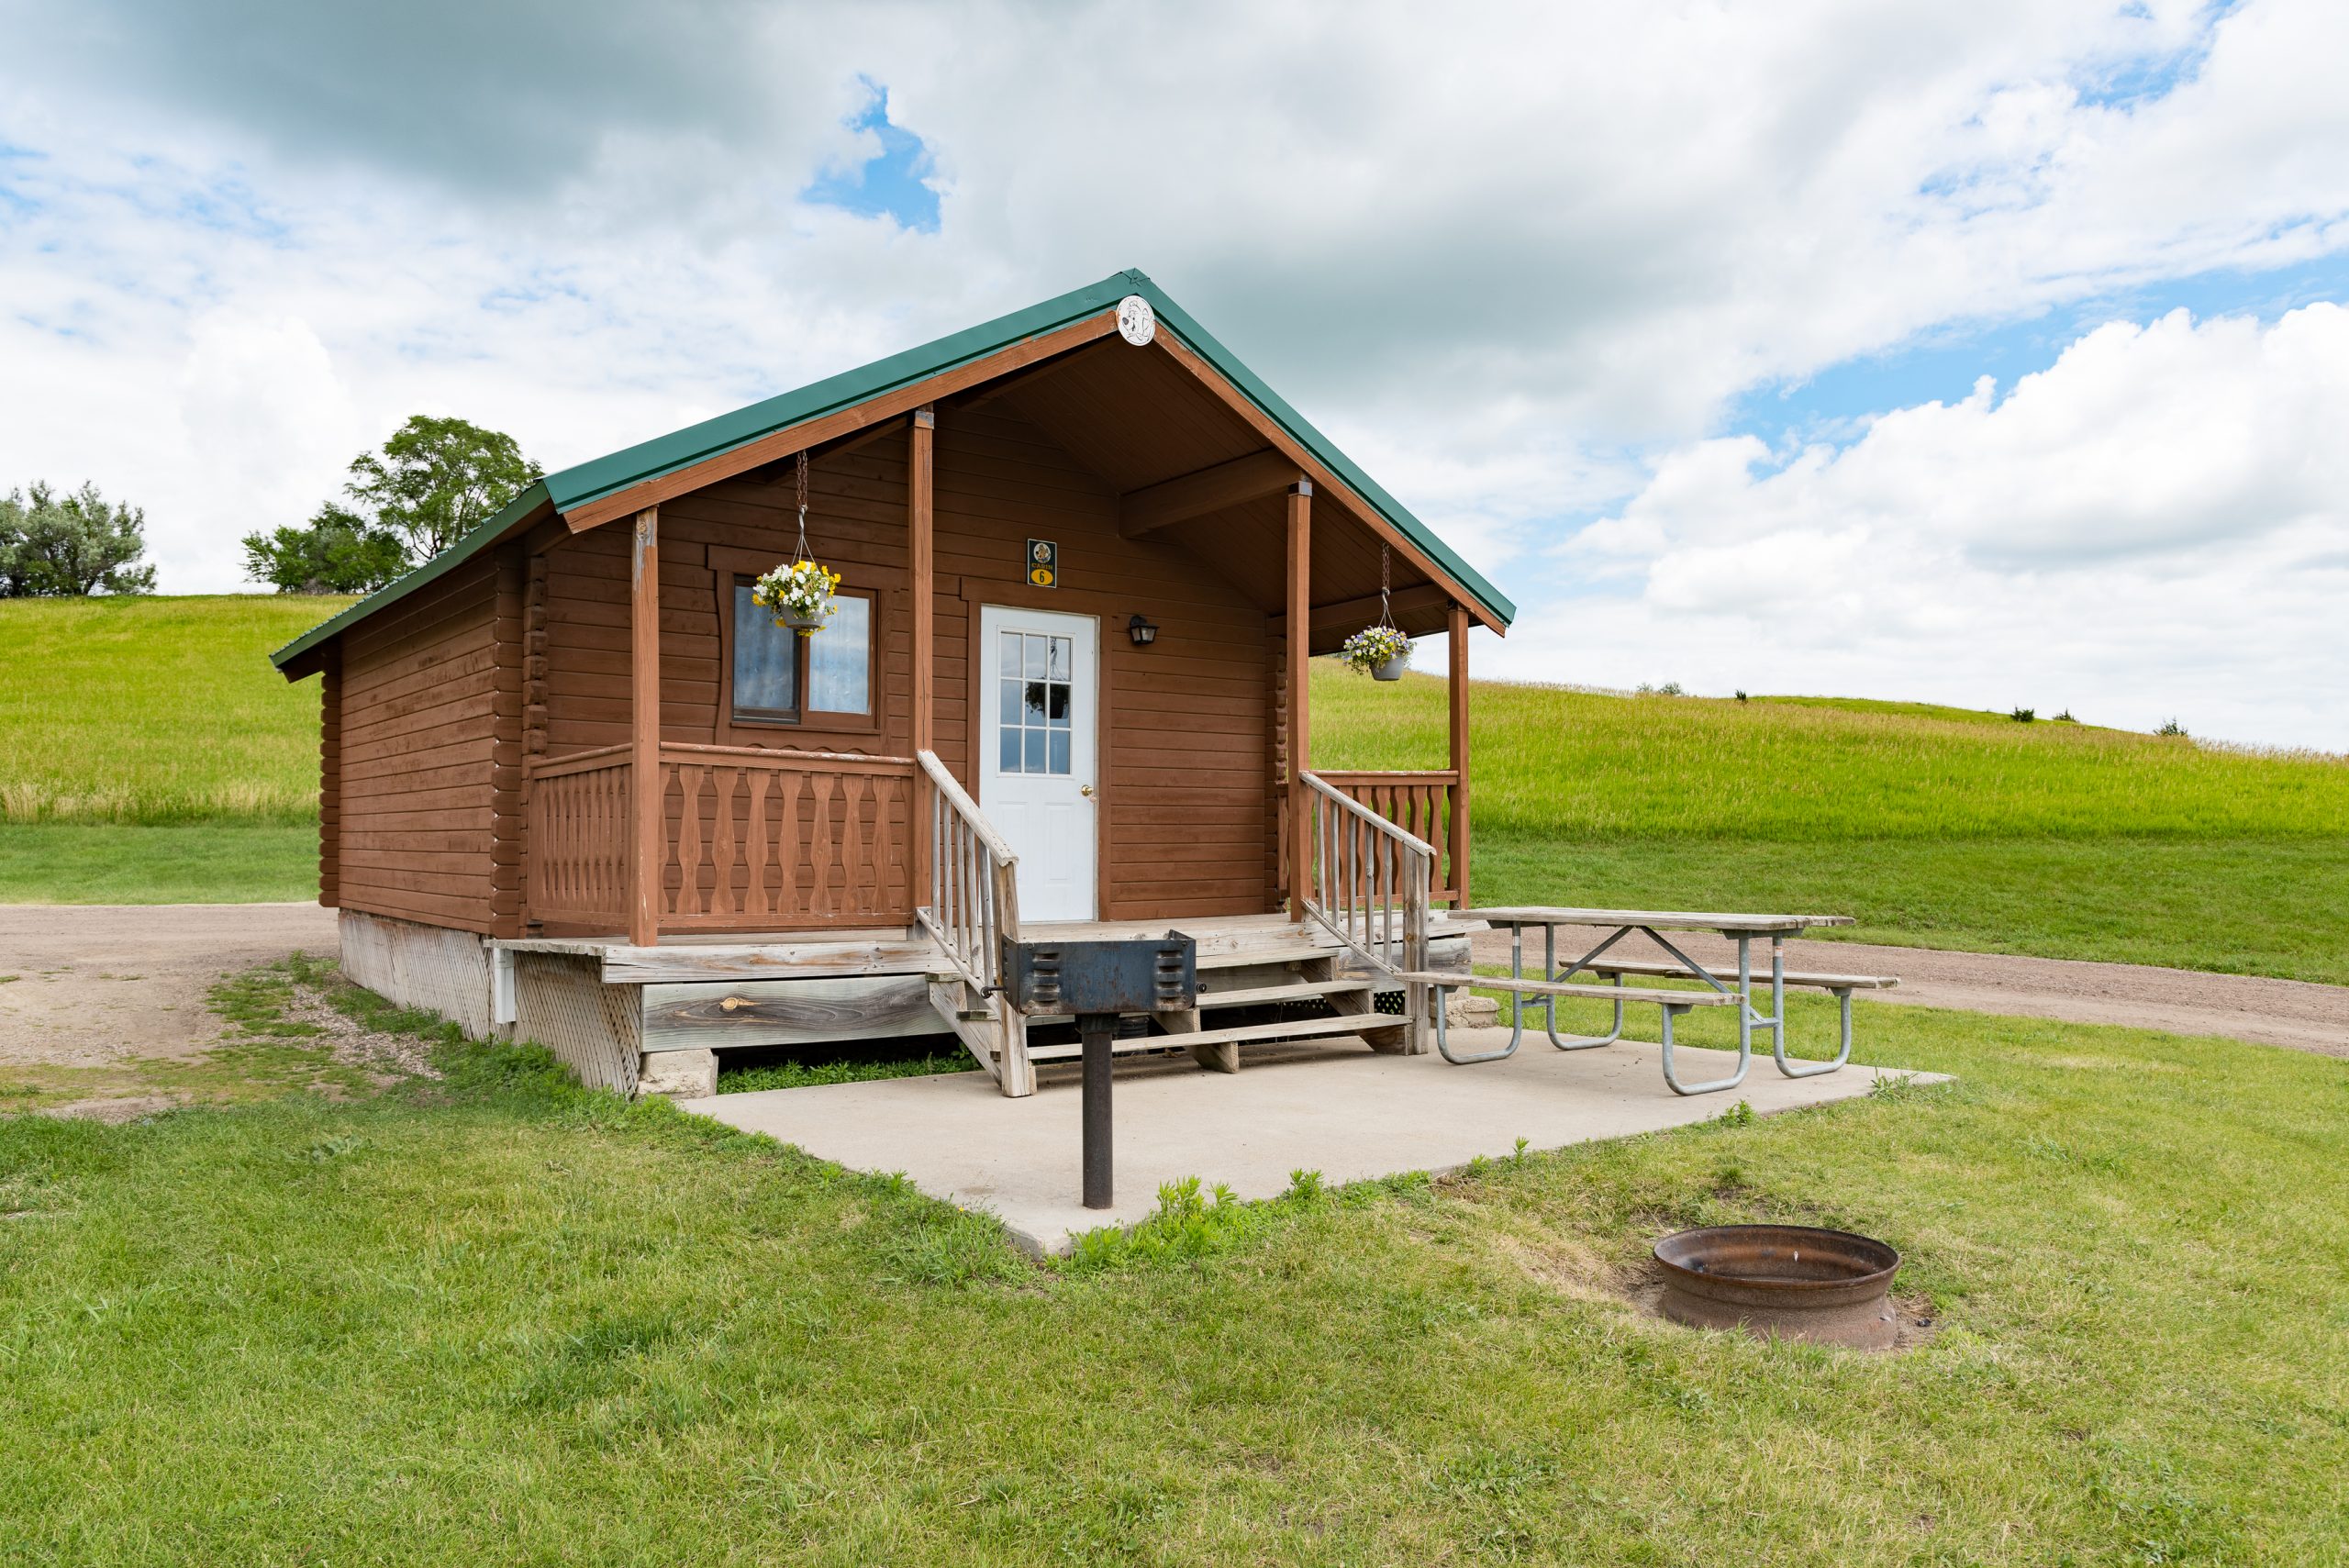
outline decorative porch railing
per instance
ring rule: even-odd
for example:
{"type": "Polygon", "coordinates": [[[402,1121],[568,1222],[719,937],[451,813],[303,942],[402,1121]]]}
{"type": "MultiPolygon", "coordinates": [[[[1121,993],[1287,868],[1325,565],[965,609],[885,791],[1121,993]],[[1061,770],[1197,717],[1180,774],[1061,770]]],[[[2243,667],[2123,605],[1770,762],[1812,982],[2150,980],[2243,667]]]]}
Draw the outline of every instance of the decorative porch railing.
{"type": "MultiPolygon", "coordinates": [[[[914,812],[916,765],[912,758],[664,743],[660,762],[665,839],[655,906],[661,929],[705,932],[778,930],[911,924],[915,899],[907,850],[914,812]]],[[[607,930],[625,928],[629,900],[628,852],[632,765],[625,745],[534,762],[528,819],[526,899],[531,920],[607,930]]]]}
{"type": "Polygon", "coordinates": [[[546,923],[607,929],[625,926],[629,896],[629,748],[618,744],[553,759],[531,760],[525,843],[525,901],[529,917],[546,923]]]}
{"type": "MultiPolygon", "coordinates": [[[[1313,773],[1303,773],[1312,862],[1307,867],[1300,898],[1308,916],[1341,940],[1367,965],[1390,976],[1421,974],[1427,971],[1430,895],[1437,851],[1432,844],[1407,831],[1313,773]]],[[[1407,1050],[1417,1053],[1427,1016],[1427,988],[1422,981],[1406,980],[1407,1050]]]]}
{"type": "MultiPolygon", "coordinates": [[[[1317,771],[1315,777],[1429,846],[1435,859],[1431,873],[1431,900],[1462,907],[1466,902],[1453,861],[1453,817],[1458,803],[1458,774],[1449,770],[1407,771],[1317,771]]],[[[1290,840],[1286,832],[1277,835],[1277,886],[1285,891],[1290,884],[1290,840]]],[[[1290,809],[1286,784],[1275,784],[1275,820],[1286,820],[1290,809]]]]}
{"type": "Polygon", "coordinates": [[[663,929],[760,930],[845,925],[909,925],[915,901],[906,850],[913,814],[915,763],[911,758],[663,744],[661,760],[671,849],[664,882],[663,929]]]}
{"type": "Polygon", "coordinates": [[[971,990],[983,995],[1001,989],[1001,941],[1019,939],[1015,853],[933,751],[919,751],[916,759],[932,784],[930,898],[917,915],[971,990]]]}

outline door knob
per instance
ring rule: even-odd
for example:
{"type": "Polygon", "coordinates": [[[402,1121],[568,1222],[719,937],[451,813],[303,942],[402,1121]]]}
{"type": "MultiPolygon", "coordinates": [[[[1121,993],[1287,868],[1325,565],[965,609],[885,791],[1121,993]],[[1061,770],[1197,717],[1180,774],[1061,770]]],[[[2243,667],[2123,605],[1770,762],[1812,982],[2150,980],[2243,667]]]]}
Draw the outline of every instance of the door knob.
{"type": "Polygon", "coordinates": [[[1079,792],[1082,796],[1090,797],[1095,794],[1094,787],[1088,784],[1080,786],[1079,792]]]}

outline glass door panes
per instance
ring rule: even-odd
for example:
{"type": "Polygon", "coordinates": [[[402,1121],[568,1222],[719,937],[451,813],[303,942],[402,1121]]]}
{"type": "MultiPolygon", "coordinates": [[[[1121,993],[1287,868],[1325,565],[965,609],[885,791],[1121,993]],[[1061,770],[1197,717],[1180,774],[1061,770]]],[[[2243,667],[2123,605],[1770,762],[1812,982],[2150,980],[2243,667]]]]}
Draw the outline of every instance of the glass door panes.
{"type": "Polygon", "coordinates": [[[1072,640],[1066,637],[1007,631],[1000,634],[999,768],[1002,773],[1068,775],[1071,771],[1072,679],[1072,640]]]}

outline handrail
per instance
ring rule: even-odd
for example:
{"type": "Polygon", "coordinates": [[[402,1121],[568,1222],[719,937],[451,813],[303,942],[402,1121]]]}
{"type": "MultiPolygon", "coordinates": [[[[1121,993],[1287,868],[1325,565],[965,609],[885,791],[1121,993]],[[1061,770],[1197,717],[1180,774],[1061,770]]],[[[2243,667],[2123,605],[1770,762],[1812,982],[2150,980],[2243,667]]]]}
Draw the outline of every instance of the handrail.
{"type": "Polygon", "coordinates": [[[1407,1051],[1418,1053],[1427,1013],[1428,985],[1414,976],[1427,972],[1429,911],[1436,851],[1433,846],[1356,801],[1312,772],[1303,772],[1314,863],[1296,869],[1303,908],[1373,971],[1403,982],[1406,994],[1407,1051]]]}
{"type": "Polygon", "coordinates": [[[931,899],[916,912],[965,985],[982,995],[1001,990],[1001,943],[1019,939],[1016,875],[1017,855],[932,751],[921,750],[915,756],[935,789],[931,816],[931,899]]]}

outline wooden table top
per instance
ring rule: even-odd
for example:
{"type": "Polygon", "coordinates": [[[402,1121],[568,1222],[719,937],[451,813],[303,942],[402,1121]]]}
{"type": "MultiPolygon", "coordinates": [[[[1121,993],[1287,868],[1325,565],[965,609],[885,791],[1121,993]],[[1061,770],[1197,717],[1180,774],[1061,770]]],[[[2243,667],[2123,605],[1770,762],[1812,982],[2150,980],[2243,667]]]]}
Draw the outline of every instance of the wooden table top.
{"type": "Polygon", "coordinates": [[[1812,928],[1854,924],[1852,917],[1832,915],[1769,914],[1714,912],[1680,912],[1540,906],[1479,907],[1463,913],[1498,928],[1538,926],[1648,927],[1664,929],[1712,930],[1727,933],[1784,933],[1812,928]]]}

